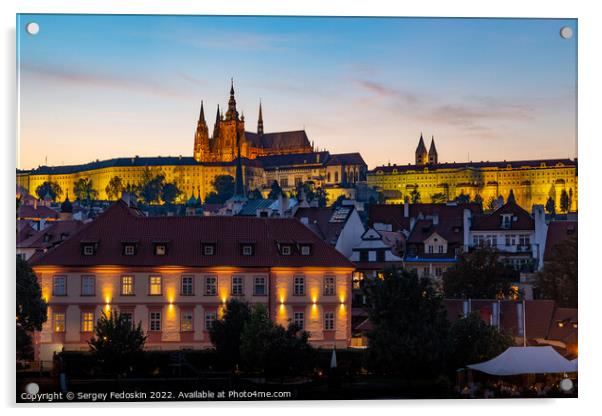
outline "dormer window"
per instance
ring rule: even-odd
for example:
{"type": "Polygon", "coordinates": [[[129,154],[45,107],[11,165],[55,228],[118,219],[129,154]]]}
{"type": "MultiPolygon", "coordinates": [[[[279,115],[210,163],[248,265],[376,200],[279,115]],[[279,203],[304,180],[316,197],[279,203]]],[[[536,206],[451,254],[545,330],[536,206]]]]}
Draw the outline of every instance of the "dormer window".
{"type": "Polygon", "coordinates": [[[503,214],[502,217],[502,228],[508,229],[511,228],[512,218],[512,214],[503,214]]]}
{"type": "Polygon", "coordinates": [[[203,242],[205,243],[201,243],[201,251],[204,256],[211,256],[215,255],[216,251],[216,245],[215,243],[203,242]]]}
{"type": "Polygon", "coordinates": [[[312,255],[311,254],[311,246],[309,245],[301,245],[301,250],[300,248],[301,254],[301,255],[306,256],[312,255]]]}
{"type": "Polygon", "coordinates": [[[129,256],[133,256],[135,253],[135,245],[131,244],[126,244],[124,247],[124,255],[129,256]]]}
{"type": "Polygon", "coordinates": [[[97,249],[97,243],[91,242],[85,242],[81,244],[82,254],[86,256],[91,256],[95,254],[97,249]]]}
{"type": "Polygon", "coordinates": [[[253,244],[244,243],[246,244],[241,244],[241,252],[243,256],[252,256],[254,253],[254,249],[253,244]]]}
{"type": "Polygon", "coordinates": [[[283,245],[281,248],[281,254],[286,256],[291,255],[292,249],[290,245],[283,245]]]}
{"type": "Polygon", "coordinates": [[[157,256],[163,256],[167,254],[167,245],[163,243],[158,243],[160,244],[155,244],[154,249],[154,254],[157,256]]]}

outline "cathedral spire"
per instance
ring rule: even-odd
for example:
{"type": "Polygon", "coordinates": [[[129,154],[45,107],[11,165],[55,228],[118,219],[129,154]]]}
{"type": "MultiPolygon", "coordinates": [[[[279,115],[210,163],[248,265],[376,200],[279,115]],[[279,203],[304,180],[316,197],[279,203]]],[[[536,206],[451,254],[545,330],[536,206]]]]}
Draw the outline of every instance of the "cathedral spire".
{"type": "Polygon", "coordinates": [[[428,158],[429,164],[437,164],[438,162],[438,156],[434,140],[434,135],[432,135],[432,138],[430,146],[428,153],[428,158]]]}
{"type": "Polygon", "coordinates": [[[229,120],[238,119],[238,113],[236,109],[236,103],[234,90],[233,83],[233,79],[231,79],[230,100],[229,98],[228,106],[228,110],[226,114],[226,119],[229,120]]]}
{"type": "Polygon", "coordinates": [[[259,107],[259,113],[258,117],[257,134],[259,135],[263,135],[264,131],[263,125],[262,108],[262,104],[260,100],[259,107]]]}
{"type": "Polygon", "coordinates": [[[418,146],[417,147],[415,153],[415,164],[418,165],[425,165],[428,161],[428,154],[424,141],[422,133],[421,133],[418,146]]]}
{"type": "Polygon", "coordinates": [[[201,121],[205,122],[205,117],[204,113],[203,100],[201,100],[201,104],[199,117],[199,121],[201,121]]]}

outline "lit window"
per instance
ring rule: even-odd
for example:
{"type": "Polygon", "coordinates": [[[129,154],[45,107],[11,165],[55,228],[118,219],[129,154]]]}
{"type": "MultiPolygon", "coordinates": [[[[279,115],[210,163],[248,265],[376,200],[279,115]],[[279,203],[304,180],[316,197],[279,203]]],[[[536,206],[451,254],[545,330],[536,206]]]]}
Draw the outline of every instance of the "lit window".
{"type": "Polygon", "coordinates": [[[93,276],[82,276],[82,296],[94,296],[95,294],[95,277],[93,276]]]}
{"type": "Polygon", "coordinates": [[[257,296],[263,296],[267,294],[266,285],[266,277],[264,276],[255,276],[254,279],[254,295],[257,296]]]}
{"type": "Polygon", "coordinates": [[[193,313],[189,311],[186,311],[181,313],[181,317],[180,321],[181,325],[181,331],[184,332],[189,332],[193,331],[193,313]]]}
{"type": "Polygon", "coordinates": [[[83,254],[87,256],[95,255],[94,254],[94,247],[95,246],[87,244],[89,245],[84,245],[83,250],[83,254]]]}
{"type": "Polygon", "coordinates": [[[121,295],[128,296],[133,295],[135,294],[134,289],[134,277],[132,276],[121,276],[121,295]]]}
{"type": "Polygon", "coordinates": [[[150,331],[161,331],[161,312],[159,311],[153,311],[155,312],[150,312],[150,331]]]}
{"type": "Polygon", "coordinates": [[[93,332],[94,324],[94,313],[92,312],[83,312],[82,315],[81,331],[84,332],[93,332]]]}
{"type": "Polygon", "coordinates": [[[167,249],[166,245],[164,244],[158,244],[156,245],[155,246],[155,255],[159,256],[163,256],[166,255],[167,249]]]}
{"type": "Polygon", "coordinates": [[[149,279],[149,294],[152,295],[161,295],[162,293],[162,281],[161,276],[150,276],[149,279]]]}
{"type": "Polygon", "coordinates": [[[293,317],[293,322],[296,327],[300,330],[304,329],[304,312],[294,312],[293,317]]]}
{"type": "Polygon", "coordinates": [[[55,312],[53,315],[53,322],[54,332],[65,332],[65,313],[63,312],[55,312]]]}
{"type": "Polygon", "coordinates": [[[129,244],[124,246],[124,255],[129,256],[131,256],[135,254],[135,246],[130,244],[129,244]]]}
{"type": "Polygon", "coordinates": [[[66,286],[66,277],[64,276],[55,276],[53,279],[53,295],[58,296],[65,296],[67,295],[66,286]]]}
{"type": "Polygon", "coordinates": [[[325,312],[324,315],[324,330],[334,330],[335,322],[334,312],[325,312]]]}
{"type": "Polygon", "coordinates": [[[302,245],[301,248],[301,255],[307,256],[311,255],[311,247],[308,245],[302,245]]]}
{"type": "Polygon", "coordinates": [[[283,245],[281,248],[281,254],[284,255],[291,255],[291,246],[289,245],[283,245]]]}
{"type": "Polygon", "coordinates": [[[215,276],[206,276],[205,279],[205,295],[208,296],[215,296],[217,293],[217,277],[215,276]]]}
{"type": "Polygon", "coordinates": [[[294,282],[293,295],[296,296],[304,296],[305,294],[305,283],[304,276],[295,276],[294,278],[294,282]]]}
{"type": "Polygon", "coordinates": [[[132,312],[121,312],[119,316],[123,319],[124,323],[129,324],[131,327],[133,324],[133,316],[132,312]]]}
{"type": "Polygon", "coordinates": [[[335,277],[333,276],[325,276],[324,279],[323,295],[326,296],[334,296],[335,294],[335,277]]]}
{"type": "Polygon", "coordinates": [[[241,276],[232,276],[231,294],[234,296],[242,296],[243,294],[243,277],[241,276]]]}
{"type": "Polygon", "coordinates": [[[253,254],[253,246],[249,244],[246,244],[242,245],[242,255],[245,256],[252,256],[253,254]]]}
{"type": "Polygon", "coordinates": [[[213,327],[214,322],[217,318],[216,312],[212,311],[210,312],[206,312],[205,315],[205,330],[210,331],[213,327]]]}
{"type": "Polygon", "coordinates": [[[184,296],[192,296],[194,293],[194,280],[193,276],[182,276],[181,279],[181,294],[184,296]]]}
{"type": "Polygon", "coordinates": [[[203,247],[203,255],[208,256],[213,256],[215,252],[215,246],[211,244],[204,244],[203,247]]]}

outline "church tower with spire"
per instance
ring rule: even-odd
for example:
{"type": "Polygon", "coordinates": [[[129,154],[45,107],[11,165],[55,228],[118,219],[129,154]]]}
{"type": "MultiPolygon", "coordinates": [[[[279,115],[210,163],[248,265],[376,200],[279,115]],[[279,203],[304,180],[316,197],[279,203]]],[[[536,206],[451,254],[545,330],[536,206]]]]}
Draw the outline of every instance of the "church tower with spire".
{"type": "Polygon", "coordinates": [[[429,160],[428,152],[427,151],[422,134],[421,132],[421,134],[418,145],[415,152],[415,164],[418,166],[422,166],[427,164],[429,160]]]}
{"type": "Polygon", "coordinates": [[[194,150],[193,155],[195,160],[200,161],[204,160],[210,152],[210,145],[209,141],[208,128],[205,119],[203,101],[201,101],[201,105],[199,117],[195,134],[194,146],[194,150]]]}
{"type": "Polygon", "coordinates": [[[259,111],[257,129],[257,134],[260,136],[264,134],[264,130],[262,112],[262,104],[260,100],[259,107],[259,111]]]}
{"type": "Polygon", "coordinates": [[[431,164],[437,164],[438,162],[438,156],[434,140],[434,136],[433,134],[428,154],[428,163],[431,164]]]}

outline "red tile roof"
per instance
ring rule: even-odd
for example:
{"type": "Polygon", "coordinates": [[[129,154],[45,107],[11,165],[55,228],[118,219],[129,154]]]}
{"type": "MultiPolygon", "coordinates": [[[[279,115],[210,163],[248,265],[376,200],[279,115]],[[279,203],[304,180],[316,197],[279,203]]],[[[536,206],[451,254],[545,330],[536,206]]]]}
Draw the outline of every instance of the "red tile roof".
{"type": "Polygon", "coordinates": [[[452,219],[462,221],[464,209],[470,209],[473,215],[477,215],[482,213],[482,205],[475,203],[460,203],[456,204],[434,203],[417,203],[415,204],[409,204],[408,217],[404,217],[404,205],[380,204],[372,204],[369,208],[369,218],[368,223],[371,227],[375,223],[391,224],[394,231],[405,229],[409,231],[410,225],[409,217],[428,216],[438,215],[440,221],[452,219]]]}
{"type": "Polygon", "coordinates": [[[307,227],[323,240],[333,246],[337,243],[339,237],[342,231],[354,209],[352,206],[344,206],[339,208],[335,208],[331,207],[327,208],[307,207],[298,208],[295,214],[295,218],[299,219],[303,218],[307,218],[307,227]],[[338,210],[341,212],[347,212],[346,216],[335,222],[331,221],[333,214],[338,210]]]}
{"type": "Polygon", "coordinates": [[[92,222],[85,225],[74,235],[65,242],[35,261],[32,265],[89,266],[99,265],[146,266],[176,265],[194,267],[226,266],[245,267],[337,267],[354,268],[353,264],[341,254],[324,242],[297,220],[292,218],[266,218],[213,216],[205,217],[146,217],[138,215],[122,201],[118,201],[92,222]],[[302,256],[296,249],[291,256],[279,255],[276,242],[286,240],[302,241],[314,244],[310,256],[302,256]],[[132,256],[122,255],[122,245],[124,240],[140,240],[136,254],[132,256]],[[212,256],[202,255],[201,241],[217,241],[216,253],[212,256]],[[166,256],[155,256],[153,250],[153,243],[159,241],[169,241],[166,256]],[[81,243],[98,241],[97,253],[87,256],[82,254],[81,243]],[[254,256],[243,256],[240,246],[243,241],[255,241],[254,256]]]}
{"type": "Polygon", "coordinates": [[[31,205],[22,205],[19,207],[18,216],[20,218],[51,218],[55,219],[59,217],[59,214],[51,208],[41,205],[35,207],[31,205]]]}
{"type": "Polygon", "coordinates": [[[510,224],[509,230],[534,230],[535,227],[533,218],[529,213],[514,202],[508,202],[492,213],[474,217],[471,229],[474,230],[490,231],[505,229],[507,228],[502,228],[502,214],[512,214],[513,218],[510,224]]]}
{"type": "Polygon", "coordinates": [[[40,231],[37,232],[28,238],[18,242],[17,247],[20,248],[47,248],[59,243],[75,233],[84,224],[80,221],[76,220],[63,220],[61,221],[55,221],[49,226],[40,231]]]}
{"type": "Polygon", "coordinates": [[[546,243],[544,255],[544,260],[546,261],[554,257],[554,250],[557,244],[570,238],[578,238],[578,225],[577,221],[553,221],[549,223],[546,239],[546,243]]]}

